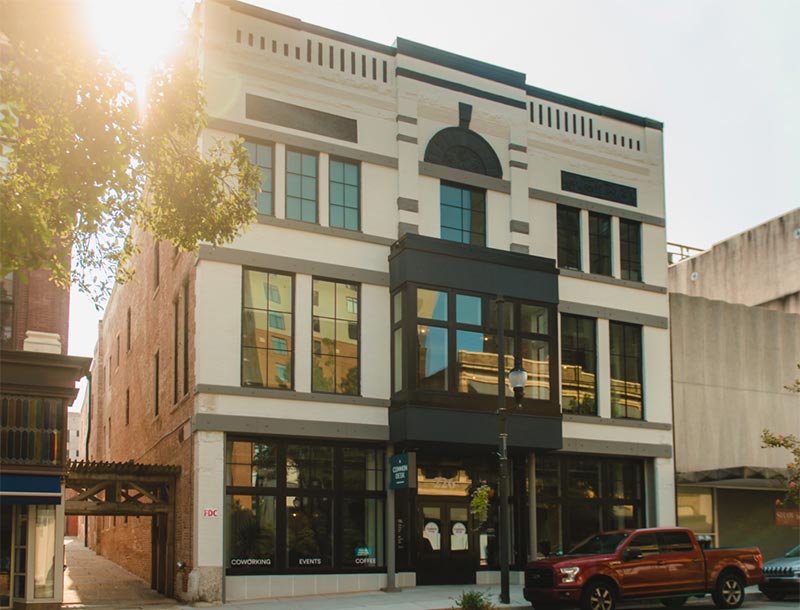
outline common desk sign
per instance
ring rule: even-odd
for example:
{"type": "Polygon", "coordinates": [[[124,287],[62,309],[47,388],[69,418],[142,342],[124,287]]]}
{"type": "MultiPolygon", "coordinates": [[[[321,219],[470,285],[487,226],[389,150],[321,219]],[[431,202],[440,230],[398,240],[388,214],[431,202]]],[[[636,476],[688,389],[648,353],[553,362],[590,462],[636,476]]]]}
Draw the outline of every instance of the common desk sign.
{"type": "Polygon", "coordinates": [[[390,459],[390,472],[389,489],[407,489],[416,487],[416,454],[412,452],[392,455],[390,459]]]}

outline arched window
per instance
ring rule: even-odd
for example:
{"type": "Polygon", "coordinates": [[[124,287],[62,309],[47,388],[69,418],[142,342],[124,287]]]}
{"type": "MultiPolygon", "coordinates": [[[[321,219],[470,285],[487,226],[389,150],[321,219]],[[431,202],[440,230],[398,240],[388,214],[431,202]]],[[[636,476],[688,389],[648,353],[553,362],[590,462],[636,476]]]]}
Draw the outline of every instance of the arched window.
{"type": "Polygon", "coordinates": [[[459,126],[445,128],[435,134],[426,148],[424,161],[427,162],[497,178],[502,178],[502,167],[498,158],[490,144],[481,136],[468,128],[459,126]]]}

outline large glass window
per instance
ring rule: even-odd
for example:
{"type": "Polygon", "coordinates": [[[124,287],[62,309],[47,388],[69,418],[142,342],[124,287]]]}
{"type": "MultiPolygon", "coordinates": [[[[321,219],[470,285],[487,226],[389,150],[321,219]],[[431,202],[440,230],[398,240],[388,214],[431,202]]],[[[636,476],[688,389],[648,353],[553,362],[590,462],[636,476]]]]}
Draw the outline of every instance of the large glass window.
{"type": "Polygon", "coordinates": [[[536,465],[537,523],[539,554],[546,555],[562,550],[567,551],[583,539],[599,531],[642,527],[644,519],[643,465],[640,460],[619,460],[602,458],[588,459],[578,456],[548,456],[537,456],[536,465]]]}
{"type": "Polygon", "coordinates": [[[642,362],[642,330],[641,326],[617,322],[610,322],[611,389],[612,417],[643,419],[642,362]]]}
{"type": "Polygon", "coordinates": [[[441,238],[447,240],[476,245],[484,246],[486,242],[486,194],[485,190],[442,182],[440,188],[441,238]]]}
{"type": "MultiPolygon", "coordinates": [[[[463,394],[496,396],[498,375],[497,312],[495,300],[485,296],[417,287],[416,292],[417,372],[416,379],[418,389],[454,391],[463,394]]],[[[515,356],[529,374],[524,396],[529,399],[549,400],[552,375],[550,354],[554,345],[550,322],[551,311],[547,306],[509,301],[503,303],[503,324],[505,367],[507,371],[514,367],[515,356]]],[[[507,387],[507,395],[512,396],[512,389],[507,387]]]]}
{"type": "Polygon", "coordinates": [[[292,336],[293,278],[288,275],[245,269],[243,275],[242,346],[242,385],[274,388],[292,388],[292,361],[293,345],[292,336]]]}
{"type": "Polygon", "coordinates": [[[590,212],[589,217],[589,242],[590,264],[590,272],[603,275],[611,276],[611,218],[607,215],[590,212]]]}
{"type": "Polygon", "coordinates": [[[317,158],[316,154],[286,149],[286,217],[290,219],[313,223],[317,223],[317,158]]]}
{"type": "Polygon", "coordinates": [[[329,193],[330,207],[330,226],[343,228],[356,231],[360,229],[359,212],[360,205],[359,164],[340,160],[330,159],[329,193]]]}
{"type": "Polygon", "coordinates": [[[359,289],[358,285],[315,279],[313,283],[312,334],[312,391],[342,394],[358,395],[360,390],[359,377],[359,289]]]}
{"type": "Polygon", "coordinates": [[[642,281],[641,262],[641,226],[639,222],[632,221],[624,219],[620,219],[620,243],[621,279],[638,281],[642,281]]]}
{"type": "Polygon", "coordinates": [[[267,215],[274,215],[273,200],[274,189],[273,185],[274,173],[274,150],[271,144],[246,140],[243,144],[248,151],[250,162],[259,168],[261,175],[261,181],[259,189],[256,190],[255,205],[257,213],[267,215]]]}
{"type": "Polygon", "coordinates": [[[296,573],[336,569],[360,571],[384,567],[384,502],[385,454],[383,449],[262,439],[230,438],[226,444],[226,568],[230,574],[284,572],[296,573]]]}
{"type": "Polygon", "coordinates": [[[561,314],[561,390],[563,411],[584,414],[597,414],[596,387],[596,321],[590,318],[561,314]]]}
{"type": "Polygon", "coordinates": [[[557,211],[557,245],[558,267],[565,268],[580,270],[582,266],[581,259],[580,210],[564,206],[558,206],[557,211]]]}

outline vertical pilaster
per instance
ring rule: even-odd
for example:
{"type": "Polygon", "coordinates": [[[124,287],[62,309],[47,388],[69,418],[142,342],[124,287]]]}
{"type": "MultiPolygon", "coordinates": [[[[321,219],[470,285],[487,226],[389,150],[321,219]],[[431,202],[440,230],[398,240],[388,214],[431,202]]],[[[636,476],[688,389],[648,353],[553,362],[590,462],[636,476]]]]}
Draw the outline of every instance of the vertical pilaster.
{"type": "Polygon", "coordinates": [[[606,418],[611,418],[611,387],[610,338],[609,321],[606,319],[597,319],[597,400],[598,416],[606,418]]]}
{"type": "Polygon", "coordinates": [[[274,213],[276,218],[286,218],[286,146],[282,143],[275,143],[274,171],[274,213]]]}
{"type": "Polygon", "coordinates": [[[587,273],[590,272],[590,254],[589,249],[590,245],[589,236],[589,214],[588,210],[580,210],[580,240],[581,262],[581,270],[587,273]]]}

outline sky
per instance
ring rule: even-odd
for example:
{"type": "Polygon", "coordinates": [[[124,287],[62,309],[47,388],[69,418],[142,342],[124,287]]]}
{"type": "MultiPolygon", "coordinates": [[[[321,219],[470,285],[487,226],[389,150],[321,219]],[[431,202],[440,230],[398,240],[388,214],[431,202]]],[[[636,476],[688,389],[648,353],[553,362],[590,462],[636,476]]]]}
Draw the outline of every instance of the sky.
{"type": "MultiPolygon", "coordinates": [[[[255,0],[251,3],[302,19],[307,22],[390,46],[398,36],[527,74],[527,84],[663,122],[667,240],[703,249],[800,206],[800,0],[495,0],[491,1],[409,0],[382,2],[371,0],[255,0]]],[[[99,315],[90,303],[72,291],[70,354],[92,355],[99,315]]]]}

